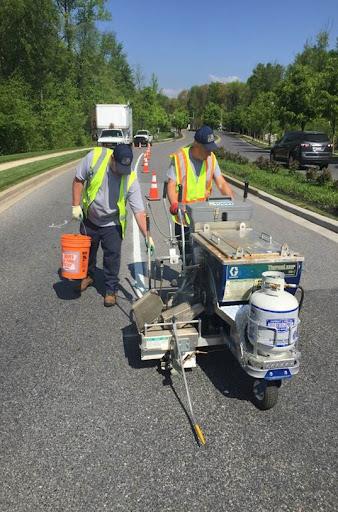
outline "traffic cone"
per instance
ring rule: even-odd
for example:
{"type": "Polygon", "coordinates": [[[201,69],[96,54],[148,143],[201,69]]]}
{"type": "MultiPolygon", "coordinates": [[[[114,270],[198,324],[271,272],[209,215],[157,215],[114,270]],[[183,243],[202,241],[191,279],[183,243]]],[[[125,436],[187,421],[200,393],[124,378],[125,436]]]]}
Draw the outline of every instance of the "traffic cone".
{"type": "Polygon", "coordinates": [[[145,154],[143,161],[143,173],[149,173],[149,170],[148,159],[145,154]]]}
{"type": "Polygon", "coordinates": [[[152,177],[150,189],[149,194],[150,195],[146,196],[148,200],[152,201],[156,201],[160,200],[159,192],[158,190],[157,183],[156,172],[154,171],[152,171],[152,177]]]}

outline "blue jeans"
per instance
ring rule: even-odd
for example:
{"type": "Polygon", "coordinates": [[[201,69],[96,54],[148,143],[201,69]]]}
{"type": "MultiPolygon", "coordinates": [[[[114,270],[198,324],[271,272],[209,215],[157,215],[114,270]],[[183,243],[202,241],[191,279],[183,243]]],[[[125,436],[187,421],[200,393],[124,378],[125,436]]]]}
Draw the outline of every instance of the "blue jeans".
{"type": "Polygon", "coordinates": [[[86,218],[84,221],[85,229],[82,223],[80,229],[81,234],[86,234],[91,237],[92,241],[89,256],[88,275],[94,278],[96,266],[97,253],[100,242],[103,252],[103,265],[104,277],[106,289],[106,293],[117,292],[119,280],[118,276],[120,268],[122,235],[121,226],[114,226],[100,227],[95,225],[86,218]]]}

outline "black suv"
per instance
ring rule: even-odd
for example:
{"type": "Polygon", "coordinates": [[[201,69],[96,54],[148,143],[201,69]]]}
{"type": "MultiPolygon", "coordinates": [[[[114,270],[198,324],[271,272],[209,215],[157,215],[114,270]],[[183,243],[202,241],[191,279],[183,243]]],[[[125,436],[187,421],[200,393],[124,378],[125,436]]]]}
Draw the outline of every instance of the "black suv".
{"type": "Polygon", "coordinates": [[[320,167],[320,169],[326,168],[330,162],[332,154],[332,145],[326,133],[305,131],[295,131],[291,132],[286,132],[282,138],[275,143],[270,152],[270,161],[278,161],[286,163],[288,167],[295,162],[302,166],[316,165],[320,167]]]}

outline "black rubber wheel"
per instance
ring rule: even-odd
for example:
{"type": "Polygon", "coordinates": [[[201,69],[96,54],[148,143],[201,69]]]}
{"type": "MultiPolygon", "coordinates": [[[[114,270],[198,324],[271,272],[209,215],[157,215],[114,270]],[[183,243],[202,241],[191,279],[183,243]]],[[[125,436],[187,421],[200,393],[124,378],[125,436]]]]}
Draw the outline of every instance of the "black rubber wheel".
{"type": "Polygon", "coordinates": [[[278,390],[280,386],[280,382],[276,381],[268,382],[261,379],[253,380],[253,402],[255,406],[261,410],[268,410],[275,406],[278,400],[278,390]]]}

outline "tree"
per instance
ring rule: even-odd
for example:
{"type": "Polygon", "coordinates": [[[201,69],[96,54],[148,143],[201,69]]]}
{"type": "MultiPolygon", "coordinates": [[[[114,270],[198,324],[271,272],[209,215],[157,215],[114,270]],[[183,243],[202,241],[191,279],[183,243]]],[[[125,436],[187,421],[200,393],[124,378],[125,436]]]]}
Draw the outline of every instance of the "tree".
{"type": "Polygon", "coordinates": [[[206,106],[203,113],[203,122],[211,127],[211,128],[215,129],[219,129],[221,124],[222,124],[222,111],[221,107],[214,103],[210,102],[206,105],[206,106]]]}
{"type": "Polygon", "coordinates": [[[315,114],[315,78],[311,69],[307,66],[296,64],[289,67],[285,78],[278,88],[277,97],[278,95],[279,117],[283,127],[298,127],[302,130],[304,130],[307,122],[314,118],[315,114]]]}
{"type": "Polygon", "coordinates": [[[177,129],[179,133],[180,133],[183,128],[186,128],[189,121],[189,114],[187,111],[181,110],[176,110],[172,115],[171,120],[173,127],[177,129]]]}

